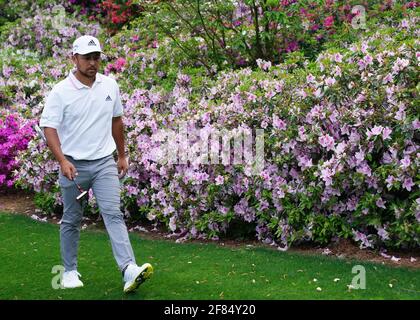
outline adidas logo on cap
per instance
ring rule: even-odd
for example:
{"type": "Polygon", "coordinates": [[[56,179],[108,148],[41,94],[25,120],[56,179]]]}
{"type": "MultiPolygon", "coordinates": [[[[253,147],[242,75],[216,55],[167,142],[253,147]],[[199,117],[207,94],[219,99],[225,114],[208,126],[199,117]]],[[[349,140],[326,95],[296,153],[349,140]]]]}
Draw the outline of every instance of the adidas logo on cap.
{"type": "Polygon", "coordinates": [[[88,46],[96,46],[96,44],[94,40],[93,39],[89,41],[88,46]]]}
{"type": "Polygon", "coordinates": [[[112,101],[111,96],[110,98],[109,94],[105,100],[106,101],[112,101]]]}

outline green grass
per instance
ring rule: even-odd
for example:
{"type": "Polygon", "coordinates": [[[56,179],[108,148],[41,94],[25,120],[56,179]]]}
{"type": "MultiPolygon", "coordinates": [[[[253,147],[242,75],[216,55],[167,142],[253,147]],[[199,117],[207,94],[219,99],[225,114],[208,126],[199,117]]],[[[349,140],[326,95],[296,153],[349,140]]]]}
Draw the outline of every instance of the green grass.
{"type": "Polygon", "coordinates": [[[135,234],[129,235],[139,264],[146,261],[153,264],[155,273],[151,280],[143,284],[135,294],[125,295],[122,291],[123,284],[120,273],[113,258],[110,244],[105,231],[82,231],[79,252],[79,268],[85,287],[71,290],[53,290],[51,283],[54,276],[51,272],[53,266],[61,264],[59,250],[59,229],[57,225],[38,222],[21,215],[0,214],[0,299],[145,299],[345,299],[420,299],[420,270],[416,270],[355,261],[340,260],[332,257],[304,255],[273,250],[266,248],[232,248],[222,247],[212,243],[191,243],[177,244],[171,241],[143,239],[135,234]],[[348,290],[347,286],[355,275],[352,271],[353,266],[359,264],[366,268],[366,290],[348,290]],[[340,278],[339,282],[334,282],[334,278],[340,278]],[[317,286],[323,291],[316,291],[317,286]]]}

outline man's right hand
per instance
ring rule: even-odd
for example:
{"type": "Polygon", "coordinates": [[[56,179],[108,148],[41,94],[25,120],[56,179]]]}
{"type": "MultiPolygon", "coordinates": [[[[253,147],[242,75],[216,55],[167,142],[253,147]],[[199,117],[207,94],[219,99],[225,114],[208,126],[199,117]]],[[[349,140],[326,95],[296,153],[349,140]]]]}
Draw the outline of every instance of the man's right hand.
{"type": "Polygon", "coordinates": [[[55,128],[45,127],[44,131],[47,141],[47,143],[50,149],[59,163],[61,172],[64,176],[73,181],[77,175],[77,171],[74,165],[70,161],[66,159],[61,149],[61,146],[57,131],[55,128]]]}
{"type": "Polygon", "coordinates": [[[60,162],[60,166],[62,174],[70,180],[74,180],[74,178],[78,175],[77,171],[75,167],[71,162],[66,159],[60,162]]]}

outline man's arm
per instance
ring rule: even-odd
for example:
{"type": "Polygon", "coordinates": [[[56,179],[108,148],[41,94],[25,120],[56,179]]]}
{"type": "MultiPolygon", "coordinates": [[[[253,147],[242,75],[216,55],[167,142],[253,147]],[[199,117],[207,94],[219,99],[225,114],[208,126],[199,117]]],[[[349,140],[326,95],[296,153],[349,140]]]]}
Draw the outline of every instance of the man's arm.
{"type": "Polygon", "coordinates": [[[47,144],[56,159],[59,163],[61,168],[62,174],[68,178],[68,179],[73,180],[77,175],[77,170],[71,162],[66,159],[61,149],[61,144],[58,137],[57,130],[53,128],[45,127],[44,132],[47,140],[47,144]]]}
{"type": "Polygon", "coordinates": [[[119,175],[120,173],[120,177],[122,177],[127,173],[128,169],[128,164],[127,160],[125,156],[125,147],[124,128],[123,123],[121,115],[120,117],[113,117],[112,122],[112,135],[117,147],[118,159],[117,163],[118,171],[119,175]]]}

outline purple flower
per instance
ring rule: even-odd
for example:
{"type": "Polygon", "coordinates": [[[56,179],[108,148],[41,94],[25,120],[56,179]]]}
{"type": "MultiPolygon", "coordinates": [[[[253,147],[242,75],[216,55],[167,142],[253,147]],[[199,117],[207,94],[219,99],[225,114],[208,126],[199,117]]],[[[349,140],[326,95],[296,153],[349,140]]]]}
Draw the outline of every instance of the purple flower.
{"type": "Polygon", "coordinates": [[[335,84],[336,82],[335,78],[331,77],[329,77],[325,80],[325,84],[330,87],[331,86],[335,84]]]}
{"type": "Polygon", "coordinates": [[[366,64],[369,65],[373,64],[373,60],[372,55],[371,57],[368,53],[363,59],[366,64]]]}
{"type": "Polygon", "coordinates": [[[217,186],[218,185],[222,185],[224,182],[224,177],[220,175],[218,175],[215,180],[217,186]]]}
{"type": "Polygon", "coordinates": [[[286,123],[282,120],[276,115],[273,115],[273,127],[279,130],[285,130],[286,128],[286,123]]]}
{"type": "Polygon", "coordinates": [[[381,126],[377,126],[373,127],[371,131],[372,135],[376,135],[376,136],[381,134],[383,129],[383,127],[381,126]]]}
{"type": "Polygon", "coordinates": [[[137,188],[133,186],[129,185],[127,188],[127,195],[131,196],[132,195],[137,195],[139,192],[138,188],[137,188]]]}
{"type": "Polygon", "coordinates": [[[334,61],[338,63],[341,63],[342,61],[342,55],[340,53],[336,53],[335,55],[334,53],[334,61]]]}
{"type": "Polygon", "coordinates": [[[325,168],[321,170],[321,177],[324,181],[327,187],[328,186],[332,184],[332,182],[331,176],[334,174],[330,168],[325,168]]]}
{"type": "Polygon", "coordinates": [[[328,150],[333,150],[334,148],[334,138],[327,134],[323,135],[318,139],[318,140],[321,146],[327,149],[328,150]]]}
{"type": "Polygon", "coordinates": [[[306,77],[306,81],[309,83],[311,83],[315,81],[315,77],[311,74],[310,74],[306,77]]]}
{"type": "Polygon", "coordinates": [[[391,139],[390,138],[392,132],[392,128],[391,130],[389,127],[384,127],[382,132],[383,140],[391,139]]]}
{"type": "Polygon", "coordinates": [[[366,133],[368,139],[372,136],[376,136],[381,135],[383,128],[382,126],[377,126],[373,127],[370,131],[369,128],[366,133]]]}
{"type": "Polygon", "coordinates": [[[396,61],[394,63],[392,67],[392,69],[395,75],[401,71],[409,65],[409,60],[405,59],[402,59],[398,57],[396,61]]]}
{"type": "Polygon", "coordinates": [[[403,28],[407,28],[409,27],[409,23],[407,19],[403,19],[401,22],[401,27],[403,28]]]}
{"type": "Polygon", "coordinates": [[[373,249],[373,246],[371,242],[366,235],[358,231],[352,230],[353,232],[354,240],[357,242],[361,241],[360,247],[361,249],[369,247],[372,247],[373,249]]]}
{"type": "Polygon", "coordinates": [[[401,162],[401,167],[404,169],[408,168],[411,164],[411,160],[410,160],[409,156],[404,157],[400,162],[401,162]]]}
{"type": "Polygon", "coordinates": [[[385,202],[386,204],[386,201],[382,201],[384,200],[380,197],[381,198],[377,199],[376,203],[377,207],[381,208],[386,209],[385,202]]]}
{"type": "Polygon", "coordinates": [[[10,78],[11,75],[14,70],[14,67],[3,66],[3,74],[5,78],[10,78]]]}
{"type": "Polygon", "coordinates": [[[407,191],[411,191],[413,186],[414,186],[414,184],[411,177],[407,177],[409,178],[405,178],[403,182],[403,189],[404,187],[407,191]]]}
{"type": "Polygon", "coordinates": [[[379,227],[378,229],[377,227],[379,237],[383,240],[389,240],[389,236],[387,231],[383,228],[379,227]]]}
{"type": "Polygon", "coordinates": [[[389,190],[392,186],[395,180],[395,179],[391,174],[390,177],[389,175],[385,181],[387,183],[387,187],[389,190]]]}
{"type": "Polygon", "coordinates": [[[272,65],[270,61],[265,61],[261,59],[257,59],[256,61],[259,68],[262,70],[266,71],[270,69],[272,65]]]}
{"type": "Polygon", "coordinates": [[[263,170],[260,174],[261,178],[265,181],[269,181],[271,180],[270,175],[266,170],[263,170]]]}
{"type": "Polygon", "coordinates": [[[371,175],[371,169],[367,163],[363,163],[362,165],[357,168],[357,172],[358,172],[368,177],[372,176],[371,175]]]}
{"type": "Polygon", "coordinates": [[[390,73],[388,73],[384,78],[382,82],[384,84],[390,83],[393,82],[393,75],[390,73]]]}
{"type": "Polygon", "coordinates": [[[297,158],[299,162],[298,165],[304,169],[309,168],[313,166],[312,161],[312,159],[309,159],[306,155],[304,156],[297,157],[297,158]]]}
{"type": "Polygon", "coordinates": [[[306,141],[307,139],[307,137],[305,133],[305,129],[304,126],[300,126],[298,130],[298,132],[299,136],[298,141],[306,141]]]}

